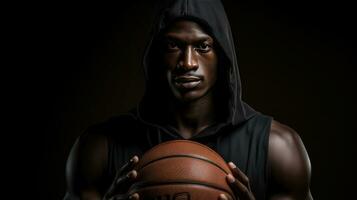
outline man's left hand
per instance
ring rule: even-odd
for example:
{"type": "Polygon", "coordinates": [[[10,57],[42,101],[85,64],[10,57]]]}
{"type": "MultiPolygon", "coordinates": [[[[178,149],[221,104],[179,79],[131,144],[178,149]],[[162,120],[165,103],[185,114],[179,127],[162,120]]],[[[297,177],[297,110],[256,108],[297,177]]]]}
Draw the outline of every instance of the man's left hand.
{"type": "MultiPolygon", "coordinates": [[[[242,200],[255,200],[255,198],[251,190],[249,180],[247,176],[233,163],[229,161],[228,165],[230,168],[232,172],[232,174],[228,174],[226,178],[228,183],[229,183],[237,199],[242,200]]],[[[229,200],[227,196],[223,194],[219,196],[219,200],[229,200]]]]}

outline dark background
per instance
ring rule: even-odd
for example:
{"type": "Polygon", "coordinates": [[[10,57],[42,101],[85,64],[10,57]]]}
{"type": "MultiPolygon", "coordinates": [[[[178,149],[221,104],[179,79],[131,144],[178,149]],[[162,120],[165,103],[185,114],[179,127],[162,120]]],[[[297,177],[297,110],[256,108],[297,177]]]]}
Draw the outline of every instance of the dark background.
{"type": "MultiPolygon", "coordinates": [[[[65,162],[71,147],[76,139],[88,126],[105,120],[112,116],[126,111],[135,105],[143,94],[144,86],[141,64],[141,57],[148,38],[154,7],[152,1],[131,0],[127,3],[101,3],[97,2],[75,3],[34,3],[18,6],[7,19],[17,20],[9,23],[14,39],[10,41],[9,51],[16,52],[8,67],[13,75],[5,85],[9,90],[10,104],[4,104],[10,111],[8,118],[16,120],[6,125],[11,125],[10,138],[4,140],[6,164],[13,170],[4,174],[10,176],[8,184],[12,190],[6,191],[17,199],[24,197],[34,199],[61,199],[65,192],[65,162]]],[[[355,189],[355,128],[354,96],[356,83],[354,71],[356,66],[355,47],[356,42],[354,29],[356,16],[352,4],[345,1],[332,2],[322,1],[234,1],[225,0],[224,2],[239,52],[239,61],[243,87],[243,99],[260,112],[273,116],[277,120],[290,126],[299,133],[309,153],[312,165],[311,191],[315,199],[348,199],[354,197],[355,189]]]]}

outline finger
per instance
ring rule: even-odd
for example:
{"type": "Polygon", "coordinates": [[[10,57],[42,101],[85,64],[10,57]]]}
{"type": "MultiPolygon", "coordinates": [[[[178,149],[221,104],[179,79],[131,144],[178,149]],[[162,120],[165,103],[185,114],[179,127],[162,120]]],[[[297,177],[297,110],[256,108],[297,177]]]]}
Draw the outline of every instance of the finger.
{"type": "Polygon", "coordinates": [[[242,183],[250,190],[250,185],[249,178],[236,166],[233,162],[229,162],[228,164],[231,169],[233,176],[236,178],[242,183]]]}
{"type": "Polygon", "coordinates": [[[121,192],[126,189],[127,189],[128,182],[133,180],[137,177],[137,173],[136,170],[133,170],[131,171],[125,175],[123,175],[116,179],[113,183],[108,190],[106,194],[107,197],[110,197],[116,193],[121,192]]]}
{"type": "Polygon", "coordinates": [[[240,197],[249,197],[250,195],[250,190],[241,182],[237,179],[231,174],[229,174],[226,176],[227,180],[231,186],[231,187],[236,194],[240,197]]]}
{"type": "Polygon", "coordinates": [[[133,157],[128,161],[130,162],[125,163],[117,172],[115,177],[114,180],[118,180],[121,176],[129,171],[132,167],[132,165],[136,164],[138,162],[138,158],[139,157],[135,156],[133,157]]]}
{"type": "Polygon", "coordinates": [[[137,193],[135,193],[130,195],[126,194],[122,194],[116,195],[110,198],[109,200],[139,200],[139,194],[137,193]]]}
{"type": "Polygon", "coordinates": [[[233,200],[231,198],[224,194],[220,194],[218,198],[218,200],[233,200]]]}
{"type": "Polygon", "coordinates": [[[115,184],[118,185],[125,184],[123,183],[127,182],[131,180],[134,180],[137,176],[137,171],[135,170],[133,170],[127,173],[127,174],[122,176],[115,181],[115,184]]]}
{"type": "Polygon", "coordinates": [[[135,164],[137,164],[139,160],[138,155],[137,157],[136,155],[132,157],[129,161],[130,162],[128,162],[121,167],[119,171],[119,176],[127,172],[135,166],[135,164]]]}
{"type": "Polygon", "coordinates": [[[139,194],[137,193],[135,193],[131,195],[130,194],[129,199],[132,200],[139,200],[140,198],[139,194]]]}

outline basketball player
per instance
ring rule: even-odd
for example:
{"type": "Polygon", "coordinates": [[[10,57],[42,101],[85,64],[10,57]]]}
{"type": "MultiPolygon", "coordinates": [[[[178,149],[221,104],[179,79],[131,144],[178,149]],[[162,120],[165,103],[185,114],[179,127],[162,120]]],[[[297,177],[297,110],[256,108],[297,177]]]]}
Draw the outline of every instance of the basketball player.
{"type": "MultiPolygon", "coordinates": [[[[138,174],[133,168],[143,153],[152,147],[165,141],[177,139],[186,139],[196,141],[206,145],[218,152],[229,164],[233,173],[225,177],[239,200],[268,199],[280,200],[291,199],[301,200],[312,199],[309,188],[310,176],[310,162],[302,141],[294,130],[251,108],[241,98],[241,88],[234,42],[225,12],[219,0],[168,0],[159,13],[143,61],[146,78],[146,92],[138,106],[127,114],[114,117],[106,122],[91,127],[77,139],[69,156],[67,166],[67,177],[68,189],[65,199],[141,199],[140,195],[128,193],[128,188],[135,180],[138,174]]],[[[228,196],[220,195],[216,199],[227,200],[228,196]]]]}

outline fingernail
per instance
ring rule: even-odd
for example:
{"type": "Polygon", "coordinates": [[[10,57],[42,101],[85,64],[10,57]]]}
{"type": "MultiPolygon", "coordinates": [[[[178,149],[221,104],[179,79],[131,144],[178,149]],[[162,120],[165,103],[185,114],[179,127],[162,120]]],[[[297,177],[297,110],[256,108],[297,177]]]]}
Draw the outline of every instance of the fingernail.
{"type": "Polygon", "coordinates": [[[137,156],[135,156],[131,158],[130,161],[130,162],[135,163],[139,160],[137,156]]]}
{"type": "Polygon", "coordinates": [[[225,196],[227,195],[222,194],[219,195],[219,200],[227,200],[229,199],[225,196]]]}
{"type": "Polygon", "coordinates": [[[236,165],[232,162],[230,162],[228,163],[231,168],[236,168],[236,165]]]}
{"type": "Polygon", "coordinates": [[[227,177],[227,178],[230,183],[234,183],[235,181],[235,179],[232,174],[228,174],[227,177]]]}
{"type": "Polygon", "coordinates": [[[127,175],[128,178],[136,178],[137,174],[136,170],[131,170],[133,171],[130,171],[127,175]]]}
{"type": "Polygon", "coordinates": [[[139,194],[137,193],[132,194],[129,198],[130,199],[139,199],[139,194]]]}

